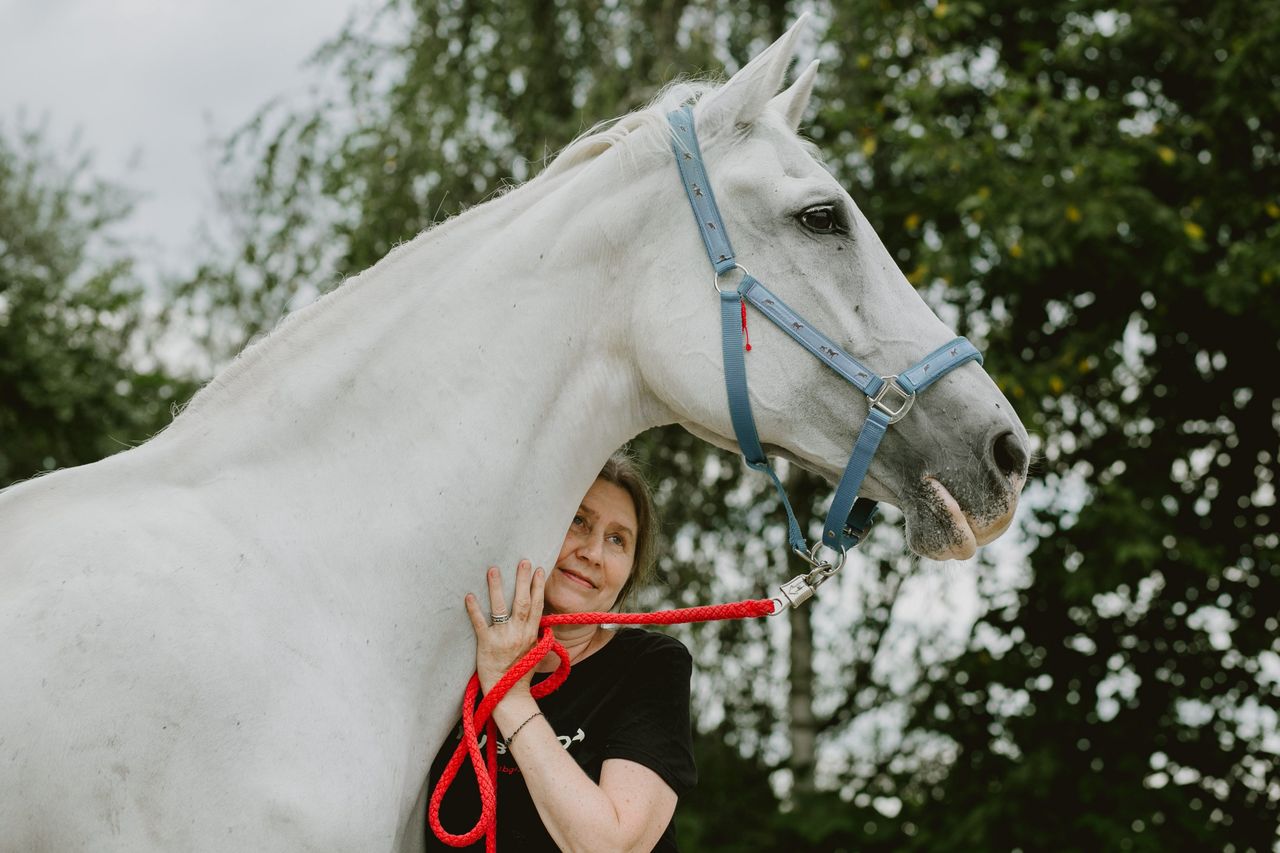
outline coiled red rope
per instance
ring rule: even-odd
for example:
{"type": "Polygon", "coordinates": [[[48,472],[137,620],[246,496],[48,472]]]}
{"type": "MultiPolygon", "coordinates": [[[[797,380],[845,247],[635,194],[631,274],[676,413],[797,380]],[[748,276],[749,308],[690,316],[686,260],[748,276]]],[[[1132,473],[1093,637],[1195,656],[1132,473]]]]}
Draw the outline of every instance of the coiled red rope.
{"type": "Polygon", "coordinates": [[[569,655],[553,634],[551,626],[569,624],[677,624],[763,617],[774,613],[776,603],[771,599],[757,599],[730,603],[643,613],[590,612],[546,615],[539,621],[543,632],[537,643],[505,673],[477,706],[476,701],[480,688],[478,674],[473,674],[466,688],[462,704],[462,739],[432,792],[428,810],[428,821],[437,838],[449,846],[460,847],[471,845],[485,835],[487,853],[496,853],[497,726],[492,719],[493,709],[513,686],[551,652],[561,660],[555,672],[530,689],[535,700],[552,693],[562,685],[570,671],[569,655]],[[481,800],[481,813],[475,826],[463,834],[451,834],[440,824],[439,811],[444,795],[453,782],[463,762],[468,757],[474,769],[481,800]],[[476,731],[483,725],[486,733],[485,756],[481,755],[476,731]]]}

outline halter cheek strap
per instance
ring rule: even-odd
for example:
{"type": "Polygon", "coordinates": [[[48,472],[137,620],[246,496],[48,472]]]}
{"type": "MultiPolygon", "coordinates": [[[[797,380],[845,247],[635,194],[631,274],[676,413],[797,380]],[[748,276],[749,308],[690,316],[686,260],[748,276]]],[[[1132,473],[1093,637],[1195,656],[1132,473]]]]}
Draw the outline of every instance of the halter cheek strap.
{"type": "Polygon", "coordinates": [[[869,399],[869,413],[859,432],[824,525],[821,543],[838,552],[841,562],[846,551],[860,543],[876,513],[876,502],[857,496],[875,453],[888,427],[906,415],[918,394],[938,379],[968,361],[983,361],[980,352],[963,336],[953,339],[901,374],[882,376],[873,372],[797,314],[736,262],[735,255],[712,191],[696,136],[692,107],[687,105],[667,115],[673,132],[672,145],[678,170],[713,269],[721,304],[722,345],[728,405],[737,440],[749,467],[770,475],[787,514],[789,545],[818,570],[839,568],[816,559],[816,548],[809,550],[783,485],[763,451],[750,407],[745,364],[742,316],[747,302],[869,399]],[[721,289],[721,278],[737,267],[743,274],[737,288],[721,289]]]}

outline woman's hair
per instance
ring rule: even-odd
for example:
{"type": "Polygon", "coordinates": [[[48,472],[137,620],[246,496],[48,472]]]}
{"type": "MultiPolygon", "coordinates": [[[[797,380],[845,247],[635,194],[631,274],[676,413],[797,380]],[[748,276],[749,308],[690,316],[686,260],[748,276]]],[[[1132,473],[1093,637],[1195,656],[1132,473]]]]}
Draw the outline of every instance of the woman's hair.
{"type": "Polygon", "coordinates": [[[623,449],[612,454],[598,475],[598,479],[614,484],[628,493],[634,505],[637,523],[633,566],[627,579],[620,591],[613,609],[619,609],[628,599],[634,590],[649,583],[654,573],[659,534],[659,525],[656,509],[650,488],[634,459],[623,449]]]}

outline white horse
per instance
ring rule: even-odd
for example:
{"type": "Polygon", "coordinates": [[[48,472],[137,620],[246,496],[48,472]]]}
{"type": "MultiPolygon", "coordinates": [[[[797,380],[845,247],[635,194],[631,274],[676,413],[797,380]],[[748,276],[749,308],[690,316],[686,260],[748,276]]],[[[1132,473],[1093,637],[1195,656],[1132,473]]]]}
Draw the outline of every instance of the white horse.
{"type": "MultiPolygon", "coordinates": [[[[406,851],[421,847],[426,769],[454,720],[474,653],[462,595],[481,588],[483,567],[529,556],[549,566],[575,506],[610,452],[646,428],[676,421],[720,447],[735,448],[723,387],[717,302],[708,263],[673,164],[665,113],[693,91],[677,86],[656,103],[570,145],[538,178],[413,240],[290,320],[214,379],[166,430],[136,450],[24,483],[0,495],[0,849],[7,851],[406,851]]],[[[865,363],[890,374],[952,337],[905,280],[867,222],[795,131],[814,83],[814,66],[779,95],[799,24],[724,85],[700,91],[695,118],[712,181],[739,256],[752,272],[865,363]],[[830,208],[848,232],[822,233],[820,208],[830,208]]],[[[968,364],[938,382],[887,436],[863,493],[903,508],[913,549],[935,557],[964,557],[1007,526],[1025,474],[1025,432],[1005,399],[977,364],[968,364]]],[[[769,323],[754,324],[750,387],[761,438],[771,450],[834,479],[844,463],[868,402],[769,323]]]]}

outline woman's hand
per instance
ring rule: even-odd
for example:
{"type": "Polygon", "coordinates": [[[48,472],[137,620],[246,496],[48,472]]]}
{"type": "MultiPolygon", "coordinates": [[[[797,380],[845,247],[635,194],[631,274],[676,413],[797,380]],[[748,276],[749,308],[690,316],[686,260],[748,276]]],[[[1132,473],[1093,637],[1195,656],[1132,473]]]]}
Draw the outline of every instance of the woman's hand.
{"type": "MultiPolygon", "coordinates": [[[[527,653],[539,638],[539,622],[542,614],[545,574],[542,568],[533,571],[529,560],[522,560],[517,567],[514,599],[508,611],[503,590],[501,573],[497,567],[489,567],[487,574],[489,613],[483,611],[475,595],[468,593],[464,601],[476,635],[477,645],[476,666],[482,691],[487,694],[512,665],[527,653]],[[491,625],[490,615],[498,616],[509,614],[510,620],[491,625]]],[[[532,677],[531,671],[512,687],[513,692],[527,691],[532,677]]]]}

